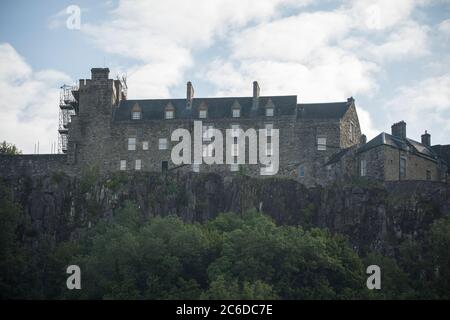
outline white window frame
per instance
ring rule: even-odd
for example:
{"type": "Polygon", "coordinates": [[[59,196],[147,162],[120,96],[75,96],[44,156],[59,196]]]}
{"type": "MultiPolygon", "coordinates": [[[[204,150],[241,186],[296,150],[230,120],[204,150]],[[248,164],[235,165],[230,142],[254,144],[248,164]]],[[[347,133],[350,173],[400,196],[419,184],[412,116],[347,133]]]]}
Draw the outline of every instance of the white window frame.
{"type": "Polygon", "coordinates": [[[207,117],[207,110],[205,109],[203,110],[199,110],[199,118],[202,119],[206,119],[207,117]]]}
{"type": "Polygon", "coordinates": [[[239,132],[240,128],[239,124],[232,124],[231,129],[232,129],[231,136],[234,137],[239,137],[239,132]]]}
{"type": "Polygon", "coordinates": [[[269,117],[273,117],[274,115],[274,108],[272,107],[268,107],[270,108],[266,108],[266,116],[269,117]]]}
{"type": "Polygon", "coordinates": [[[327,138],[325,137],[317,137],[317,150],[320,151],[326,151],[327,149],[327,138]]]}
{"type": "Polygon", "coordinates": [[[149,148],[149,142],[147,141],[143,141],[142,148],[144,150],[148,150],[149,148]]]}
{"type": "Polygon", "coordinates": [[[272,136],[273,124],[271,123],[267,123],[266,125],[265,123],[266,136],[268,137],[272,136]]]}
{"type": "Polygon", "coordinates": [[[141,111],[132,111],[132,120],[140,120],[141,118],[141,111]]]}
{"type": "Polygon", "coordinates": [[[361,159],[360,162],[360,175],[361,177],[365,177],[367,174],[367,163],[366,159],[361,159]]]}
{"type": "Polygon", "coordinates": [[[140,159],[136,159],[135,162],[135,170],[136,170],[140,171],[142,168],[142,161],[140,159]]]}
{"type": "Polygon", "coordinates": [[[128,151],[135,151],[136,149],[136,139],[135,137],[131,137],[129,138],[128,139],[128,148],[127,146],[128,151]]]}
{"type": "Polygon", "coordinates": [[[121,171],[125,171],[127,169],[126,166],[126,160],[120,160],[120,169],[121,171]]]}
{"type": "Polygon", "coordinates": [[[202,135],[203,141],[211,141],[214,131],[214,126],[212,125],[204,125],[202,128],[202,135]]]}
{"type": "Polygon", "coordinates": [[[240,156],[239,155],[239,145],[238,143],[234,143],[230,146],[232,146],[231,151],[231,156],[236,157],[240,156]]]}
{"type": "Polygon", "coordinates": [[[241,110],[237,108],[233,109],[232,110],[232,117],[235,118],[239,118],[240,116],[240,112],[241,110]]]}
{"type": "Polygon", "coordinates": [[[158,142],[158,146],[159,150],[167,150],[168,148],[168,142],[166,138],[160,138],[158,142]]]}
{"type": "Polygon", "coordinates": [[[165,113],[165,119],[174,119],[174,110],[166,110],[165,113]]]}
{"type": "Polygon", "coordinates": [[[273,145],[272,143],[268,143],[266,144],[266,148],[265,152],[266,156],[272,156],[273,154],[273,145]]]}
{"type": "Polygon", "coordinates": [[[205,157],[213,157],[213,155],[214,147],[212,143],[211,144],[203,145],[202,146],[202,156],[205,157]]]}

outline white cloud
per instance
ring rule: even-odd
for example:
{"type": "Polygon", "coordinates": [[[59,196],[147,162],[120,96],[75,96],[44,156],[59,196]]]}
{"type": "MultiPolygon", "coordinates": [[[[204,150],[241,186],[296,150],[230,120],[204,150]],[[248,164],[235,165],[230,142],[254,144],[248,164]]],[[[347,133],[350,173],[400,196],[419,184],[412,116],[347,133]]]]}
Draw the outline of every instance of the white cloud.
{"type": "Polygon", "coordinates": [[[0,43],[0,97],[0,117],[2,121],[0,128],[0,139],[16,144],[25,153],[34,153],[34,142],[40,141],[40,153],[51,153],[51,143],[57,141],[58,110],[59,88],[61,84],[72,82],[68,76],[58,71],[50,70],[34,71],[9,43],[0,43]]]}
{"type": "Polygon", "coordinates": [[[136,63],[128,73],[129,95],[133,97],[139,97],[151,94],[158,96],[166,96],[170,87],[184,82],[182,75],[187,69],[193,66],[192,51],[204,49],[211,45],[214,39],[218,37],[224,38],[232,30],[246,25],[251,22],[263,21],[274,15],[278,7],[289,4],[297,6],[307,4],[310,0],[297,1],[293,0],[220,0],[216,1],[204,0],[194,2],[190,1],[167,0],[163,1],[136,1],[122,0],[116,9],[112,11],[109,19],[101,24],[83,24],[82,29],[98,46],[107,52],[134,59],[136,63]]]}
{"type": "Polygon", "coordinates": [[[376,31],[388,29],[393,27],[403,22],[408,21],[413,10],[416,6],[427,4],[427,0],[354,0],[350,2],[351,9],[351,13],[354,23],[361,29],[376,31]]]}
{"type": "Polygon", "coordinates": [[[439,24],[438,29],[441,32],[445,35],[450,36],[450,19],[446,19],[439,24]]]}
{"type": "Polygon", "coordinates": [[[402,24],[398,29],[393,32],[380,44],[376,44],[368,42],[364,42],[364,45],[360,49],[365,51],[377,60],[391,60],[409,59],[426,55],[430,53],[428,46],[428,34],[430,27],[421,25],[411,21],[410,22],[402,24]]]}
{"type": "Polygon", "coordinates": [[[450,135],[450,73],[441,76],[428,78],[417,83],[413,86],[399,88],[395,97],[387,102],[385,109],[388,114],[391,121],[405,120],[407,122],[408,136],[416,139],[420,139],[420,135],[424,130],[428,130],[432,135],[434,143],[447,143],[450,135]]]}
{"type": "Polygon", "coordinates": [[[367,141],[369,141],[381,132],[381,131],[374,127],[372,118],[369,112],[364,108],[358,105],[357,108],[358,118],[359,120],[362,133],[366,135],[367,139],[367,141]]]}

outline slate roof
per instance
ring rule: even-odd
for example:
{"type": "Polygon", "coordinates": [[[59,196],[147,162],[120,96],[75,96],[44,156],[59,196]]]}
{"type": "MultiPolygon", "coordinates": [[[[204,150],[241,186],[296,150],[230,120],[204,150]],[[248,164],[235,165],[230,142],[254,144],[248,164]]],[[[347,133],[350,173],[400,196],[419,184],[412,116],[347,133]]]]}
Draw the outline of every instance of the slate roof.
{"type": "MultiPolygon", "coordinates": [[[[251,113],[253,101],[252,97],[224,97],[219,98],[193,98],[191,109],[186,109],[186,99],[155,99],[133,100],[122,100],[115,111],[114,116],[114,121],[127,121],[131,119],[131,110],[137,104],[141,109],[141,118],[144,120],[153,120],[164,119],[164,111],[167,105],[171,103],[175,109],[175,119],[193,119],[198,118],[198,109],[201,104],[206,104],[208,111],[207,119],[214,119],[232,117],[232,107],[238,103],[241,107],[241,118],[247,118],[255,115],[251,113]]],[[[321,103],[307,104],[297,104],[297,96],[293,95],[287,96],[261,96],[259,99],[259,108],[256,115],[261,116],[265,115],[265,107],[271,101],[275,107],[273,116],[296,115],[300,118],[307,119],[340,119],[347,111],[351,104],[350,102],[321,103]],[[298,114],[295,112],[298,107],[298,114]]]]}
{"type": "MultiPolygon", "coordinates": [[[[142,119],[146,120],[151,120],[164,119],[164,111],[169,102],[175,107],[175,118],[188,119],[198,117],[198,109],[201,104],[206,104],[208,111],[207,119],[223,118],[232,117],[232,107],[237,101],[241,107],[241,117],[250,117],[253,101],[253,97],[228,97],[224,98],[194,98],[192,102],[191,109],[186,109],[186,99],[158,99],[136,100],[122,100],[119,105],[114,115],[116,121],[130,120],[131,109],[137,104],[141,107],[142,119]]],[[[297,103],[297,96],[293,95],[291,96],[264,96],[259,98],[259,104],[258,115],[265,115],[265,105],[271,100],[275,106],[274,116],[285,115],[294,115],[297,103]]]]}
{"type": "Polygon", "coordinates": [[[383,132],[359,148],[357,152],[364,152],[376,147],[383,145],[388,145],[393,147],[397,149],[407,151],[407,150],[412,151],[420,155],[433,159],[437,159],[437,155],[431,148],[426,146],[421,143],[414,140],[408,138],[405,140],[400,139],[388,133],[383,132]]]}
{"type": "Polygon", "coordinates": [[[299,117],[306,119],[339,119],[343,117],[351,105],[351,102],[344,102],[320,103],[299,104],[300,110],[299,117]]]}

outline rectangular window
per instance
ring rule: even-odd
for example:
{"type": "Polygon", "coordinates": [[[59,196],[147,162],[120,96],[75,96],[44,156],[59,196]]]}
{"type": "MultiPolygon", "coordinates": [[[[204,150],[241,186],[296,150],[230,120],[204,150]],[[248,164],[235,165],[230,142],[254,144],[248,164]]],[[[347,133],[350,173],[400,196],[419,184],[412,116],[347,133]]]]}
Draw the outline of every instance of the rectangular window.
{"type": "Polygon", "coordinates": [[[212,135],[213,137],[214,127],[211,125],[206,125],[202,127],[203,137],[203,141],[211,141],[212,135]]]}
{"type": "Polygon", "coordinates": [[[273,124],[265,124],[266,136],[272,136],[272,134],[273,124]]]}
{"type": "Polygon", "coordinates": [[[231,155],[232,156],[236,156],[236,158],[239,154],[239,145],[237,144],[232,144],[231,155]]]}
{"type": "Polygon", "coordinates": [[[162,167],[162,172],[164,172],[168,171],[168,161],[162,161],[161,166],[162,166],[161,169],[162,167]]]}
{"type": "Polygon", "coordinates": [[[126,170],[126,160],[121,160],[120,163],[120,170],[126,170]]]}
{"type": "Polygon", "coordinates": [[[202,148],[202,153],[203,157],[211,157],[215,156],[213,154],[214,148],[213,144],[209,144],[207,145],[203,145],[202,148]]]}
{"type": "Polygon", "coordinates": [[[165,113],[165,118],[168,119],[173,119],[174,117],[174,111],[172,110],[167,110],[165,113]]]}
{"type": "Polygon", "coordinates": [[[367,164],[365,159],[361,159],[363,160],[360,160],[360,176],[364,177],[365,175],[366,177],[367,171],[367,164]]]}
{"type": "Polygon", "coordinates": [[[272,156],[273,154],[273,147],[272,143],[267,143],[266,146],[266,156],[272,156]]]}
{"type": "Polygon", "coordinates": [[[166,138],[163,138],[159,139],[159,150],[166,150],[168,148],[167,145],[167,140],[166,138]]]}
{"type": "Polygon", "coordinates": [[[135,170],[141,170],[141,160],[135,160],[135,170]]]}
{"type": "Polygon", "coordinates": [[[199,118],[207,118],[207,110],[200,110],[199,113],[199,118]]]}
{"type": "Polygon", "coordinates": [[[200,170],[200,166],[201,165],[197,164],[194,163],[192,167],[193,172],[199,172],[200,170]]]}
{"type": "Polygon", "coordinates": [[[128,138],[128,149],[129,151],[133,151],[136,150],[136,138],[128,138]]]}
{"type": "Polygon", "coordinates": [[[317,150],[323,151],[326,150],[326,144],[327,142],[325,137],[318,137],[317,140],[317,150]]]}
{"type": "Polygon", "coordinates": [[[137,120],[141,119],[141,112],[139,111],[133,111],[132,114],[132,120],[137,120]]]}
{"type": "Polygon", "coordinates": [[[353,122],[350,122],[349,132],[350,140],[350,141],[354,141],[354,137],[355,135],[354,130],[354,126],[353,122]]]}
{"type": "Polygon", "coordinates": [[[266,116],[268,117],[272,117],[274,114],[274,109],[272,108],[267,108],[266,111],[266,116]]]}
{"type": "Polygon", "coordinates": [[[239,164],[236,163],[232,163],[230,166],[230,171],[234,172],[239,171],[239,164]]]}
{"type": "Polygon", "coordinates": [[[144,141],[143,144],[143,150],[148,150],[148,145],[149,147],[148,141],[144,141]]]}
{"type": "Polygon", "coordinates": [[[233,114],[232,114],[234,118],[236,118],[240,117],[240,109],[233,109],[233,114]]]}
{"type": "Polygon", "coordinates": [[[305,175],[305,170],[304,165],[300,165],[298,171],[299,178],[300,177],[304,177],[305,175]]]}
{"type": "Polygon", "coordinates": [[[405,178],[406,176],[406,158],[402,157],[400,159],[400,165],[399,170],[400,178],[405,178]]]}
{"type": "Polygon", "coordinates": [[[239,137],[239,132],[240,126],[237,124],[233,124],[232,127],[232,137],[239,137]]]}

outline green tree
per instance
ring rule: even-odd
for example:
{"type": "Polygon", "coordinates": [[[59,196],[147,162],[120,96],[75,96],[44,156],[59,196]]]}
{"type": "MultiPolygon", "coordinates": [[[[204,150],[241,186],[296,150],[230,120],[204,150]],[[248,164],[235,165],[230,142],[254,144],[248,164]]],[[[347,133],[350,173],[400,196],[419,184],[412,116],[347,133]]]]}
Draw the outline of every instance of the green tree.
{"type": "Polygon", "coordinates": [[[14,144],[3,141],[0,145],[0,154],[3,155],[15,155],[23,153],[14,145],[14,144]]]}

